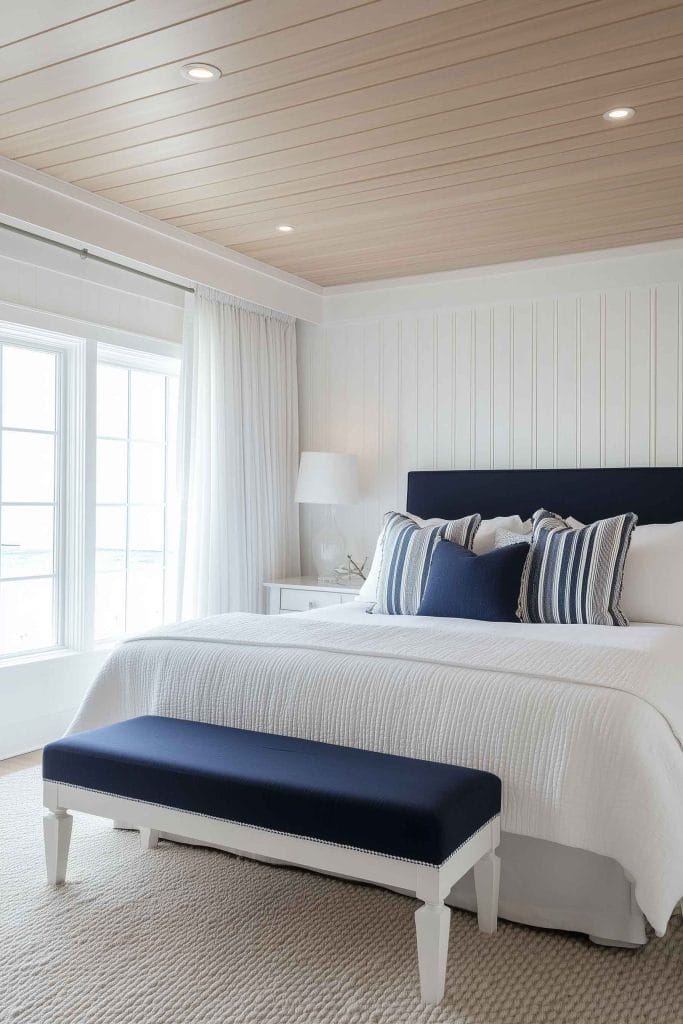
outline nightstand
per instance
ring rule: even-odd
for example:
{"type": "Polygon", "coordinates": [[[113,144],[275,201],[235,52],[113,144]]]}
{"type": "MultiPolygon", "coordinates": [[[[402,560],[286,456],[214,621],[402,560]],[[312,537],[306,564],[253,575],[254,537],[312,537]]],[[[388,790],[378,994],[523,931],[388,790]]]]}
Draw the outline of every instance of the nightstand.
{"type": "Polygon", "coordinates": [[[295,577],[266,582],[264,586],[268,588],[268,614],[279,614],[309,610],[353,601],[358,594],[363,582],[359,578],[349,582],[321,583],[314,577],[295,577]]]}

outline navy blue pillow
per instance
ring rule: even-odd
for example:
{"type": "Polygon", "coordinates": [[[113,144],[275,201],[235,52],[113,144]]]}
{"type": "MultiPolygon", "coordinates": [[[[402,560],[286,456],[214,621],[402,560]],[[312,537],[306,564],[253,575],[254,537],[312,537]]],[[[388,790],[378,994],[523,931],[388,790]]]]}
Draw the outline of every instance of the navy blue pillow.
{"type": "Polygon", "coordinates": [[[435,546],[425,591],[417,615],[476,619],[492,621],[518,621],[517,614],[522,572],[529,550],[528,542],[509,545],[479,556],[456,543],[442,540],[435,546]]]}

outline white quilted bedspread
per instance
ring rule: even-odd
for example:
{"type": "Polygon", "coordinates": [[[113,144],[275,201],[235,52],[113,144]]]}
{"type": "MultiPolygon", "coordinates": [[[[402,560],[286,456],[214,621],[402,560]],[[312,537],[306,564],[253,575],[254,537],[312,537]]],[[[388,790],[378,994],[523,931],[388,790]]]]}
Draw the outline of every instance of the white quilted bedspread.
{"type": "Polygon", "coordinates": [[[88,729],[145,713],[160,714],[296,736],[490,770],[503,778],[503,827],[506,831],[581,848],[616,859],[635,880],[637,904],[660,935],[683,892],[683,629],[572,627],[523,627],[452,620],[447,630],[435,620],[421,619],[419,630],[396,622],[378,624],[354,608],[342,614],[285,616],[227,615],[181,624],[124,643],[113,652],[86,697],[70,731],[88,729]]]}

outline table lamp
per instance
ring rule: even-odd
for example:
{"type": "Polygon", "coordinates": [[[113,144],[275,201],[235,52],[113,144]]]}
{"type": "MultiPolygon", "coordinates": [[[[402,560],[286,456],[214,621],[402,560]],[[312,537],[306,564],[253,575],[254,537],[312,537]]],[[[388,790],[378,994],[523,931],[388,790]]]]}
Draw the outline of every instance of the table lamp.
{"type": "Polygon", "coordinates": [[[299,503],[321,504],[325,506],[324,524],[314,535],[312,541],[312,554],[319,582],[333,582],[337,580],[336,571],[345,561],[347,554],[345,539],[337,524],[334,505],[355,504],[359,496],[358,469],[356,456],[352,454],[310,451],[301,453],[295,500],[299,503]]]}

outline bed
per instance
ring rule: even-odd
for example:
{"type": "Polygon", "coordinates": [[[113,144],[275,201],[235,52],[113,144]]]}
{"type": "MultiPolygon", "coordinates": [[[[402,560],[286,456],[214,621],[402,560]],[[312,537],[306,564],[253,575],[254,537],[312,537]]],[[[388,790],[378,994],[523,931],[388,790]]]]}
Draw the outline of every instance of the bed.
{"type": "MultiPolygon", "coordinates": [[[[500,774],[504,787],[500,916],[524,923],[583,932],[599,942],[635,945],[645,942],[647,921],[661,935],[683,891],[683,627],[644,623],[621,628],[475,622],[471,620],[368,615],[364,602],[286,616],[228,615],[167,627],[123,643],[114,651],[88,693],[71,729],[76,732],[141,714],[160,714],[292,735],[481,768],[500,774]]],[[[683,469],[621,470],[422,472],[409,474],[407,510],[422,517],[454,518],[478,510],[484,518],[517,513],[525,517],[542,505],[586,522],[628,510],[637,511],[641,523],[683,520],[683,469]]],[[[474,909],[473,883],[467,877],[451,892],[451,905],[474,909]]]]}

